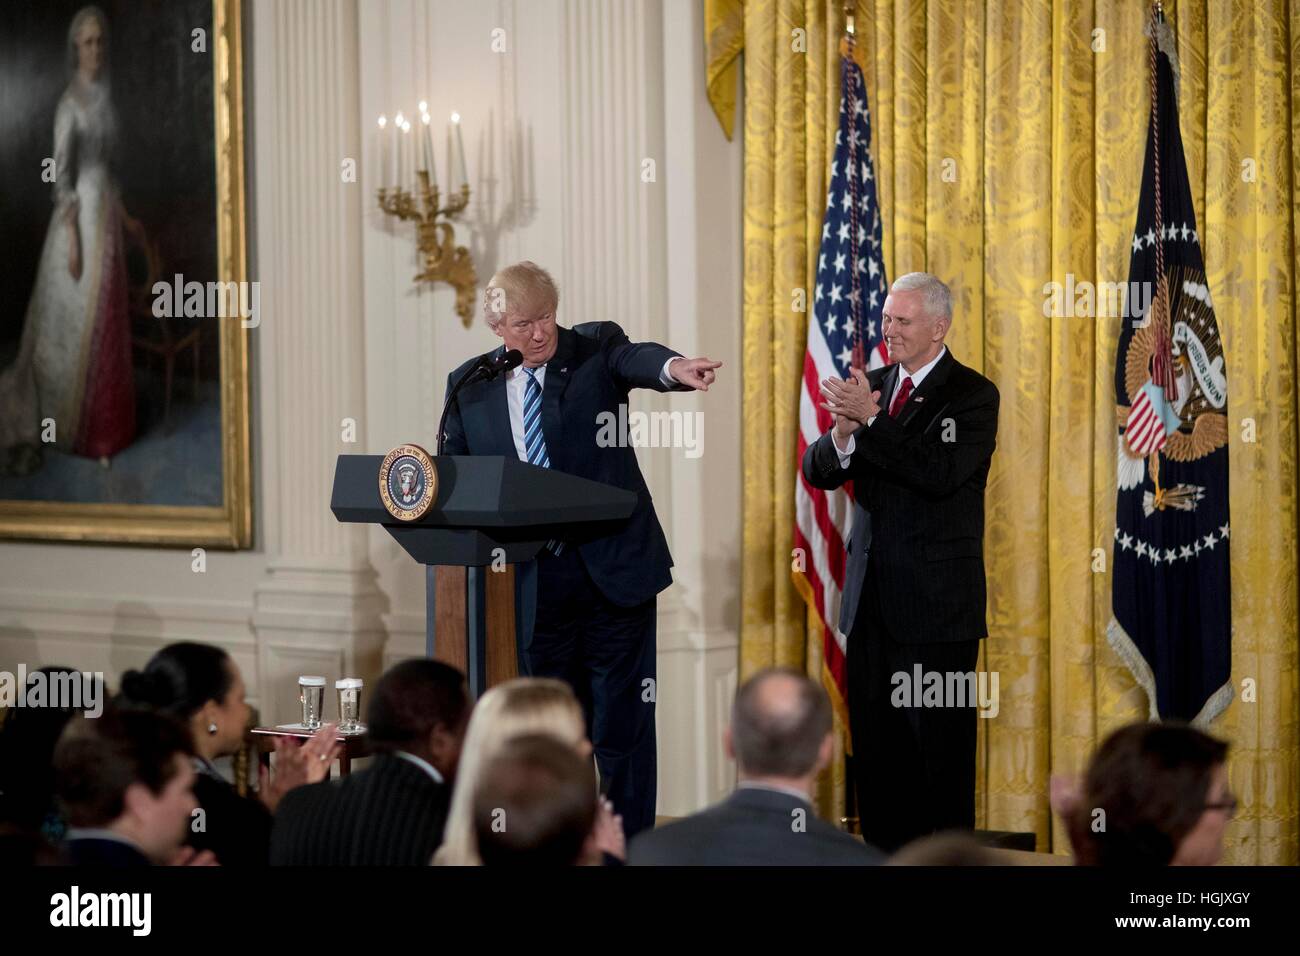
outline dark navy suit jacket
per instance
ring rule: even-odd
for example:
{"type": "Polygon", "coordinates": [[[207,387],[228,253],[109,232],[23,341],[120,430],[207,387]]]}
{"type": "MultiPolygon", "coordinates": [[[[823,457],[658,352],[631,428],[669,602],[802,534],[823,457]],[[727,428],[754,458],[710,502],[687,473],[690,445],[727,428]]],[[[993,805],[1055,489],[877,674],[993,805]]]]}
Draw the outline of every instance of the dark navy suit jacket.
{"type": "MultiPolygon", "coordinates": [[[[671,583],[672,558],[632,446],[598,445],[602,411],[620,421],[619,405],[626,405],[632,388],[650,388],[661,392],[690,390],[688,386],[666,387],[659,377],[667,360],[679,354],[656,343],[633,343],[614,322],[592,322],[559,329],[556,353],[546,365],[542,398],[542,427],[552,468],[635,492],[639,500],[628,520],[591,527],[574,526],[573,534],[562,538],[570,547],[577,547],[590,576],[605,597],[619,606],[631,607],[649,600],[671,583]]],[[[517,458],[508,406],[505,374],[490,381],[476,383],[463,389],[447,412],[445,455],[498,455],[517,458]]],[[[474,360],[467,361],[450,374],[448,392],[474,360]]]]}
{"type": "Polygon", "coordinates": [[[64,854],[69,864],[75,866],[128,867],[152,865],[150,860],[133,845],[117,840],[94,837],[69,839],[64,846],[64,854]]]}
{"type": "Polygon", "coordinates": [[[883,627],[895,642],[913,644],[945,643],[987,637],[985,573],[983,555],[985,489],[996,441],[1000,393],[991,381],[957,361],[949,349],[893,419],[886,410],[900,375],[898,363],[867,373],[871,389],[881,392],[882,411],[871,424],[855,430],[855,449],[848,469],[841,468],[830,430],[806,449],[802,464],[803,475],[814,488],[833,489],[852,479],[855,507],[839,627],[847,637],[857,622],[862,589],[871,574],[880,597],[883,627]]]}
{"type": "Polygon", "coordinates": [[[808,803],[790,794],[762,789],[740,788],[722,802],[697,814],[637,835],[628,848],[628,864],[636,866],[765,866],[866,866],[884,863],[884,856],[876,849],[818,818],[808,803]]]}

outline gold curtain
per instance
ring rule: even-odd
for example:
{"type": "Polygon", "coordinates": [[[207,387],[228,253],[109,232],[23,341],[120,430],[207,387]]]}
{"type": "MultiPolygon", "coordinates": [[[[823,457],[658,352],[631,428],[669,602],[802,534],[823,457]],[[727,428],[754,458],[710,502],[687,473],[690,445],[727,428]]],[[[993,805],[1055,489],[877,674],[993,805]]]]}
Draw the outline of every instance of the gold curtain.
{"type": "MultiPolygon", "coordinates": [[[[858,53],[867,81],[888,275],[930,270],[953,285],[956,315],[949,343],[957,357],[994,380],[1002,394],[1000,428],[986,502],[989,635],[980,665],[1000,673],[1000,713],[980,722],[977,821],[980,827],[1036,832],[1039,850],[1067,851],[1064,833],[1048,808],[1049,774],[1079,772],[1104,735],[1146,714],[1145,697],[1104,640],[1112,585],[1107,570],[1093,571],[1095,548],[1109,561],[1114,524],[1116,431],[1113,379],[1118,321],[1043,317],[1047,282],[1126,282],[1148,115],[1147,5],[1133,0],[1023,0],[1004,3],[862,0],[857,7],[858,53]]],[[[1296,282],[1300,260],[1294,188],[1300,169],[1300,0],[1165,2],[1179,44],[1181,124],[1205,261],[1228,362],[1232,549],[1233,677],[1240,693],[1210,731],[1231,742],[1230,781],[1241,807],[1228,829],[1226,863],[1298,863],[1298,691],[1296,282]]],[[[824,0],[742,0],[743,55],[745,163],[742,677],[770,663],[820,670],[819,641],[790,579],[797,410],[807,317],[794,309],[795,290],[812,287],[839,92],[837,43],[844,23],[841,3],[824,0]]],[[[842,805],[842,772],[820,794],[821,810],[832,816],[842,805]]],[[[709,18],[710,49],[730,47],[709,18]]]]}

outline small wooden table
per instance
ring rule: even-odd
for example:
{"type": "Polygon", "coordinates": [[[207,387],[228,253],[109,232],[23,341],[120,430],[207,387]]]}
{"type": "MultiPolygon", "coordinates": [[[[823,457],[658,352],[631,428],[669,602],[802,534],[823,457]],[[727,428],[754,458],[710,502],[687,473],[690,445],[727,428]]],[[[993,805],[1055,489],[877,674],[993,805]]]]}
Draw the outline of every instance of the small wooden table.
{"type": "MultiPolygon", "coordinates": [[[[300,744],[311,738],[317,732],[306,728],[302,724],[290,725],[254,727],[251,731],[252,738],[258,748],[260,764],[269,768],[271,754],[275,751],[277,740],[287,738],[296,740],[300,744]]],[[[336,733],[336,740],[341,746],[338,758],[341,776],[349,775],[352,760],[369,756],[371,752],[368,735],[364,732],[358,733],[336,733]]]]}

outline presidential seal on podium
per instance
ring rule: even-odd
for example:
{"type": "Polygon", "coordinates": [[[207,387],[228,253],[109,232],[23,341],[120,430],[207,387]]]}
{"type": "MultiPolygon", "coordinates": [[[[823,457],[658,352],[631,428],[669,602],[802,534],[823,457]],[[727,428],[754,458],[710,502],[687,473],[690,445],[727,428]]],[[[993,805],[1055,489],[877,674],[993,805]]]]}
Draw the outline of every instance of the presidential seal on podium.
{"type": "Polygon", "coordinates": [[[430,509],[437,495],[438,477],[431,457],[426,450],[416,444],[403,444],[392,449],[383,460],[378,475],[381,500],[388,513],[400,521],[417,521],[430,509]]]}

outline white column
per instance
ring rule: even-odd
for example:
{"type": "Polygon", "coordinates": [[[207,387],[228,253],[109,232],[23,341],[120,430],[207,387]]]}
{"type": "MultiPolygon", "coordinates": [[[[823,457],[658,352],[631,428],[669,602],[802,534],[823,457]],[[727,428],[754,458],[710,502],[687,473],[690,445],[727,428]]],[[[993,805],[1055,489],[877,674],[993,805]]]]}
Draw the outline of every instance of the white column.
{"type": "Polygon", "coordinates": [[[727,142],[705,96],[703,6],[690,0],[663,0],[663,83],[665,130],[663,175],[666,213],[665,320],[667,341],[686,355],[704,355],[725,363],[709,393],[672,397],[673,407],[700,413],[703,425],[697,458],[678,451],[671,456],[668,478],[676,599],[661,618],[659,647],[661,755],[659,813],[673,816],[691,812],[723,797],[734,786],[734,766],[722,750],[722,732],[729,721],[737,680],[739,646],[742,464],[741,455],[741,289],[742,155],[740,138],[727,142]]]}
{"type": "Polygon", "coordinates": [[[296,718],[296,676],[304,673],[377,679],[383,637],[379,615],[385,605],[368,562],[364,527],[338,523],[328,509],[336,455],[362,451],[366,424],[361,282],[361,240],[364,176],[345,182],[345,160],[362,161],[359,121],[358,8],[356,0],[265,0],[253,4],[255,169],[253,178],[256,278],[261,282],[262,324],[253,337],[262,400],[264,499],[256,504],[268,552],[267,575],[255,588],[253,624],[257,639],[263,721],[285,722],[296,718]],[[355,443],[343,440],[348,420],[356,424],[355,443]]]}
{"type": "Polygon", "coordinates": [[[741,467],[739,454],[740,340],[740,144],[726,142],[704,98],[702,13],[690,0],[650,0],[634,3],[561,0],[561,206],[563,254],[558,272],[562,288],[561,319],[567,324],[600,319],[617,320],[634,340],[658,340],[688,355],[708,354],[726,362],[719,385],[705,395],[635,393],[634,409],[703,414],[703,455],[689,459],[684,448],[641,448],[637,453],[675,558],[674,585],[660,596],[658,631],[659,814],[680,815],[696,810],[726,793],[735,778],[720,744],[735,688],[738,644],[741,467]]]}

